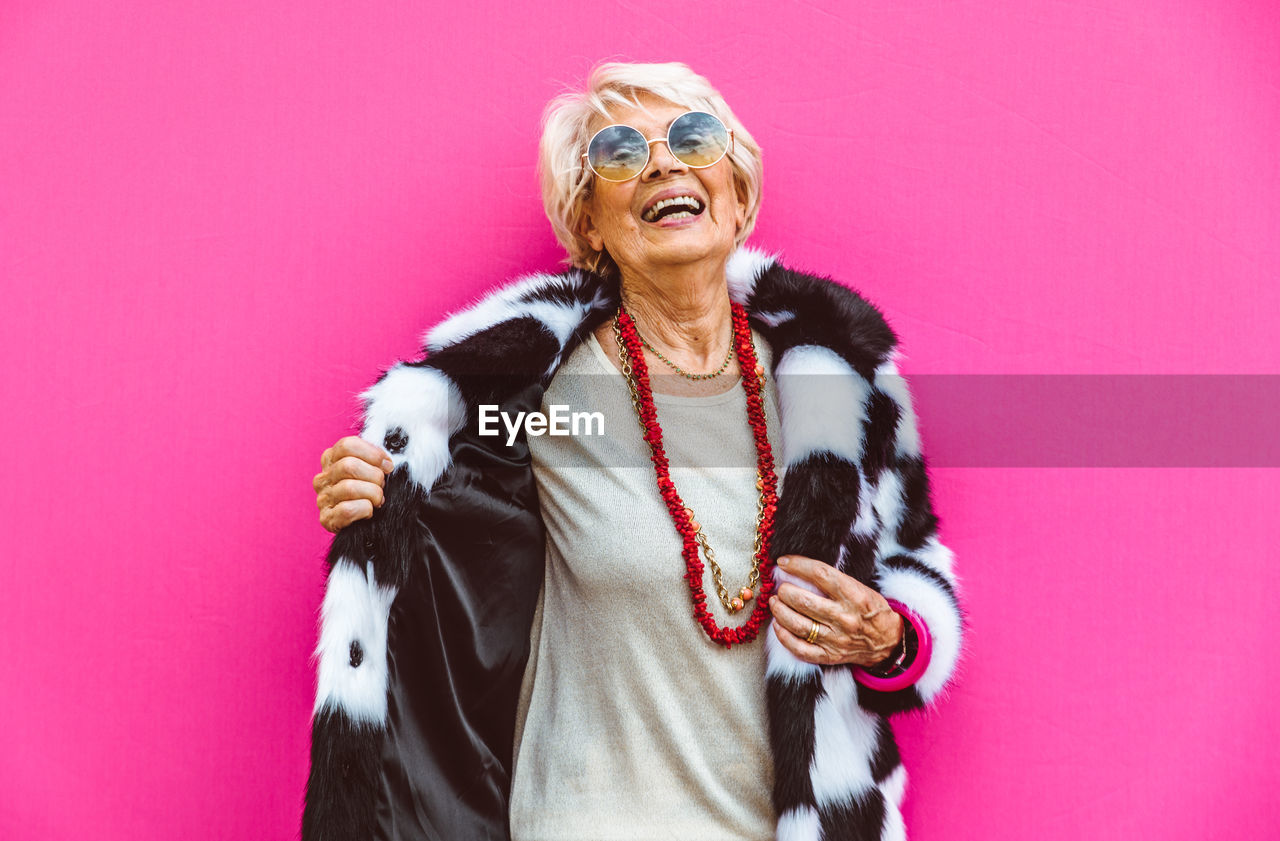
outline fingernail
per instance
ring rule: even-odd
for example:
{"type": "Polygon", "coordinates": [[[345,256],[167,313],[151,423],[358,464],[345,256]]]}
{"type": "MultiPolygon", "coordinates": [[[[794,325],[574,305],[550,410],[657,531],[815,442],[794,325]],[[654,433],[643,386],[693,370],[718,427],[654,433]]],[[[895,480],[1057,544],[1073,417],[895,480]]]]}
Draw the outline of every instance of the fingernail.
{"type": "Polygon", "coordinates": [[[384,458],[382,462],[382,468],[385,472],[389,473],[393,471],[394,465],[392,461],[388,458],[384,458]]]}
{"type": "Polygon", "coordinates": [[[788,565],[789,561],[789,556],[781,556],[778,560],[778,565],[784,567],[788,565]]]}

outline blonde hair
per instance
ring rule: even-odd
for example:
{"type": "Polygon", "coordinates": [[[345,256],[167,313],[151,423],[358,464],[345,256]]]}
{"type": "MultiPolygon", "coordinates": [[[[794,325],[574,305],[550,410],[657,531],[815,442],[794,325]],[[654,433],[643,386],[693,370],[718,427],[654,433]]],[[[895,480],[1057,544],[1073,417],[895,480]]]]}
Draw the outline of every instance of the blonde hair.
{"type": "Polygon", "coordinates": [[[746,198],[747,214],[745,223],[735,236],[735,246],[741,246],[753,229],[761,200],[762,166],[761,149],[712,85],[684,64],[676,62],[651,64],[610,62],[597,65],[587,79],[586,90],[565,92],[549,102],[544,112],[538,159],[538,171],[544,208],[559,242],[568,251],[568,264],[606,274],[617,269],[606,251],[595,251],[577,231],[594,179],[582,159],[590,139],[589,125],[596,116],[611,120],[609,106],[639,107],[638,97],[647,94],[689,109],[714,113],[734,134],[734,145],[728,157],[732,166],[735,188],[746,198]]]}

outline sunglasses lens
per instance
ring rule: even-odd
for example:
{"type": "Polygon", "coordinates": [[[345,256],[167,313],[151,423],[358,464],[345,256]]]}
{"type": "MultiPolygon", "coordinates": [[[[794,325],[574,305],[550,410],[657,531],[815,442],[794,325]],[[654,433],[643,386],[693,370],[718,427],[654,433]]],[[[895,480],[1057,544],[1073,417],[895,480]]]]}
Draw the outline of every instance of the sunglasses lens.
{"type": "Polygon", "coordinates": [[[601,130],[591,140],[588,150],[588,160],[593,170],[602,178],[612,181],[625,181],[635,176],[642,170],[648,159],[648,145],[642,134],[635,129],[627,126],[615,125],[601,130]]]}
{"type": "Polygon", "coordinates": [[[729,132],[723,123],[714,115],[704,112],[688,112],[675,120],[669,129],[670,149],[674,156],[690,167],[705,167],[717,163],[725,154],[729,145],[729,132]]]}

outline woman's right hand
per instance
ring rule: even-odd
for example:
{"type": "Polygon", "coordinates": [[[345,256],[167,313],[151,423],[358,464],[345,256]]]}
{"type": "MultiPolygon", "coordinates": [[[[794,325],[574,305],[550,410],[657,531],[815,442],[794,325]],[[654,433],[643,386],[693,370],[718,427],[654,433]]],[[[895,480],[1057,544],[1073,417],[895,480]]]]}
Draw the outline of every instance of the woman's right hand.
{"type": "Polygon", "coordinates": [[[385,451],[357,436],[349,436],[341,439],[322,454],[322,470],[314,477],[313,486],[316,492],[321,524],[326,530],[335,533],[355,521],[372,516],[375,507],[382,505],[384,500],[383,489],[386,475],[393,470],[394,465],[385,451]]]}

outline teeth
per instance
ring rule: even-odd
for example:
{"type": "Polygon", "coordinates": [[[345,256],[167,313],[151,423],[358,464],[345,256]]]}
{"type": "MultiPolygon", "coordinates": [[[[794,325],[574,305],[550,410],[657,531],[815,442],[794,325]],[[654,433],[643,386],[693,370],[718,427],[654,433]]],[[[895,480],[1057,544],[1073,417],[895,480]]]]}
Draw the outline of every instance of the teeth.
{"type": "Polygon", "coordinates": [[[647,221],[653,222],[657,215],[663,208],[673,205],[682,205],[691,209],[683,214],[678,213],[671,216],[693,215],[701,211],[703,206],[700,200],[693,196],[686,195],[665,199],[654,204],[642,217],[647,221]]]}

